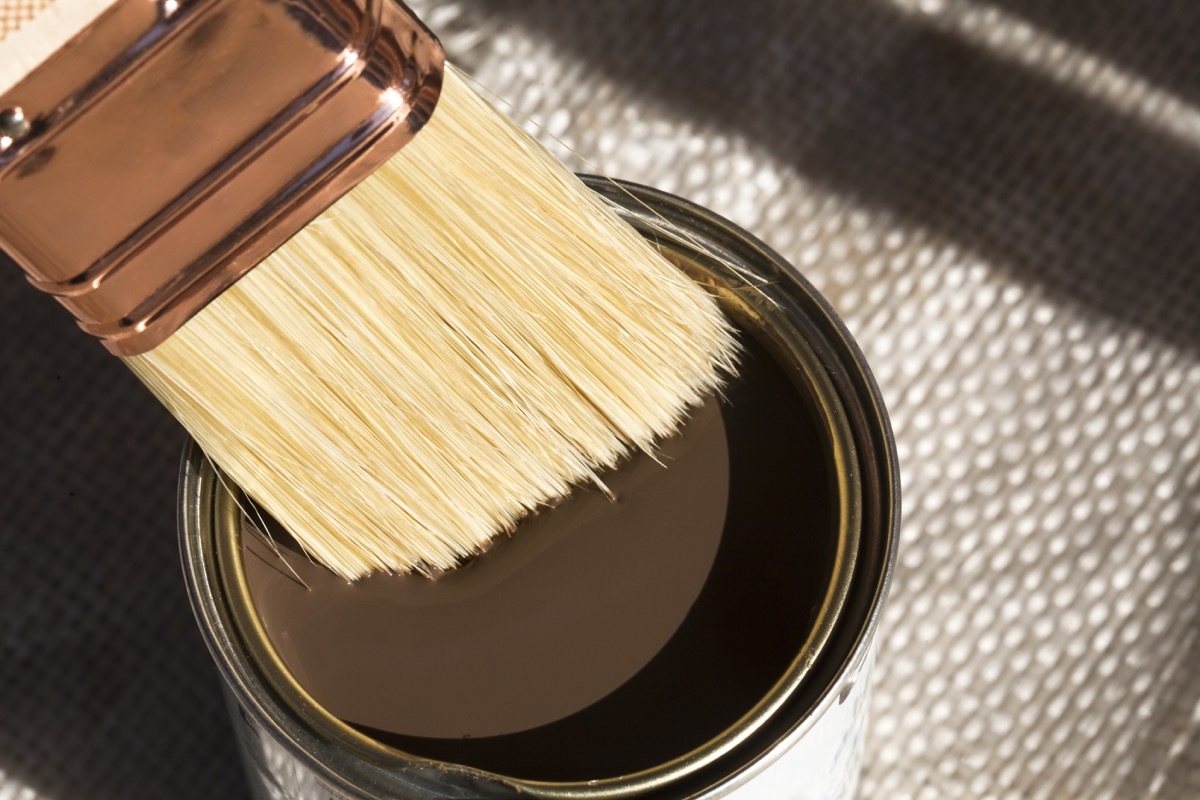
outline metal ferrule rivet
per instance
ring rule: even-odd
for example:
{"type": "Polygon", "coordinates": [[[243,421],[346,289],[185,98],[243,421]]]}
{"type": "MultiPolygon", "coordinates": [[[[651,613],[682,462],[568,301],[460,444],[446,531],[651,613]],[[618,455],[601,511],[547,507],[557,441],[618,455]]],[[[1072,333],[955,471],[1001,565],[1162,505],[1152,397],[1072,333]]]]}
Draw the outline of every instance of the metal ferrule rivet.
{"type": "Polygon", "coordinates": [[[28,135],[32,127],[28,119],[20,107],[13,107],[0,111],[0,152],[4,151],[28,135]]]}

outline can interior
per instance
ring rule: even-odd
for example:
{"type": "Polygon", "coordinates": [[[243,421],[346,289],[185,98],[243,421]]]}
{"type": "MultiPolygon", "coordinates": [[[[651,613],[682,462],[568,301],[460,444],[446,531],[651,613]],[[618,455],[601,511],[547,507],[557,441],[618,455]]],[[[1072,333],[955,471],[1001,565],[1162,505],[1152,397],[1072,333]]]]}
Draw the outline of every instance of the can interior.
{"type": "MultiPolygon", "coordinates": [[[[290,746],[296,756],[340,784],[339,773],[360,787],[378,785],[390,775],[422,775],[430,798],[439,797],[437,786],[471,787],[478,797],[611,798],[637,796],[661,791],[663,797],[687,797],[747,768],[777,743],[810,722],[813,710],[827,700],[859,642],[867,638],[890,557],[890,526],[885,547],[872,549],[865,591],[858,591],[853,632],[848,632],[844,614],[859,560],[863,510],[861,470],[853,424],[862,423],[860,412],[849,413],[842,400],[846,390],[836,385],[837,372],[821,339],[824,334],[803,304],[815,292],[799,290],[771,253],[718,218],[654,191],[591,178],[593,187],[680,267],[715,294],[739,327],[751,332],[785,370],[823,424],[836,501],[835,543],[829,552],[827,582],[809,634],[775,685],[728,728],[692,751],[631,775],[581,782],[523,780],[411,756],[375,741],[326,713],[293,679],[271,646],[251,604],[241,564],[241,499],[228,489],[212,467],[193,456],[185,466],[183,499],[194,498],[197,517],[190,526],[208,535],[186,539],[188,510],[185,506],[185,555],[200,617],[211,647],[239,702],[290,746]],[[842,641],[838,655],[822,658],[832,637],[842,641]]],[[[895,520],[885,512],[882,519],[889,527],[895,520]]]]}

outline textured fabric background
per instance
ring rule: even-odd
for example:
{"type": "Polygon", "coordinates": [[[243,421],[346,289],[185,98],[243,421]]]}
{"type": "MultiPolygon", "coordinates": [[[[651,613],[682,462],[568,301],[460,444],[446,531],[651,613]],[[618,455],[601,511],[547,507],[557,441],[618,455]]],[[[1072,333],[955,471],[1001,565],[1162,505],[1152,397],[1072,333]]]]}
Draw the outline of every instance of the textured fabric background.
{"type": "Polygon", "coordinates": [[[49,0],[5,0],[0,7],[0,41],[11,32],[15,31],[37,15],[37,13],[49,4],[49,0]]]}
{"type": "MultiPolygon", "coordinates": [[[[901,455],[906,510],[901,557],[882,629],[864,798],[1192,798],[1200,796],[1200,5],[1192,0],[759,0],[740,4],[702,0],[497,1],[415,2],[460,64],[537,120],[539,134],[573,165],[659,186],[710,206],[755,232],[800,266],[841,312],[871,362],[890,406],[901,455]]],[[[0,274],[0,798],[233,798],[242,790],[214,674],[190,619],[176,565],[172,492],[181,433],[121,369],[10,268],[0,274]]]]}

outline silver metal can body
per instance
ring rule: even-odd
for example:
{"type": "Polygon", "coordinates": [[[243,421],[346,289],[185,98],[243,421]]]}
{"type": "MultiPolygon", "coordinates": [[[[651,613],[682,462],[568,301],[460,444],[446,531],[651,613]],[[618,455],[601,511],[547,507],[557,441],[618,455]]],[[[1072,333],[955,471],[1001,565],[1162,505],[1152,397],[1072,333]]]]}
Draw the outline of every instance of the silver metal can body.
{"type": "Polygon", "coordinates": [[[193,443],[185,453],[180,488],[181,550],[189,595],[202,632],[224,679],[226,695],[254,796],[262,800],[424,800],[526,798],[592,800],[640,797],[668,800],[840,800],[855,797],[865,735],[874,634],[894,560],[899,516],[899,490],[894,445],[883,404],[859,350],[832,309],[793,268],[748,234],[709,212],[661,192],[605,179],[584,179],[630,223],[715,294],[743,327],[753,326],[776,344],[778,352],[815,387],[837,456],[843,502],[838,555],[825,610],[790,672],[739,724],[687,757],[632,777],[575,784],[533,783],[419,758],[339,735],[305,696],[280,691],[269,666],[238,628],[246,601],[233,590],[221,554],[241,513],[233,491],[193,443]]]}
{"type": "MultiPolygon", "coordinates": [[[[850,689],[839,694],[828,707],[814,712],[814,726],[799,733],[764,756],[757,765],[737,778],[692,797],[696,800],[851,800],[857,796],[867,724],[872,647],[863,663],[850,678],[850,689]]],[[[320,772],[312,769],[259,724],[247,716],[230,689],[226,688],[226,697],[255,800],[349,800],[363,796],[349,794],[323,778],[320,772]]],[[[394,790],[408,793],[377,796],[424,800],[458,797],[487,797],[482,794],[447,794],[416,784],[394,790]]]]}

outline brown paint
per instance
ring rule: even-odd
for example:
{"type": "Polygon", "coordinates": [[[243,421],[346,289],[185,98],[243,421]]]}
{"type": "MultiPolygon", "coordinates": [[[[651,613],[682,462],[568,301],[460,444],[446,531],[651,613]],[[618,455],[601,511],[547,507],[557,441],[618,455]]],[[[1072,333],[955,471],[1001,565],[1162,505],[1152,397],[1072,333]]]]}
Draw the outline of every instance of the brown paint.
{"type": "Polygon", "coordinates": [[[256,532],[242,540],[251,595],[273,645],[301,685],[331,713],[379,740],[404,751],[528,779],[588,780],[625,774],[679,757],[737,721],[782,676],[805,639],[829,581],[835,519],[827,446],[805,397],[759,344],[748,340],[740,374],[724,395],[699,409],[680,435],[662,445],[659,462],[639,455],[605,478],[616,503],[597,490],[578,491],[558,507],[527,520],[513,535],[458,570],[433,580],[410,576],[373,576],[351,585],[302,558],[282,531],[271,530],[280,554],[256,532]]]}

